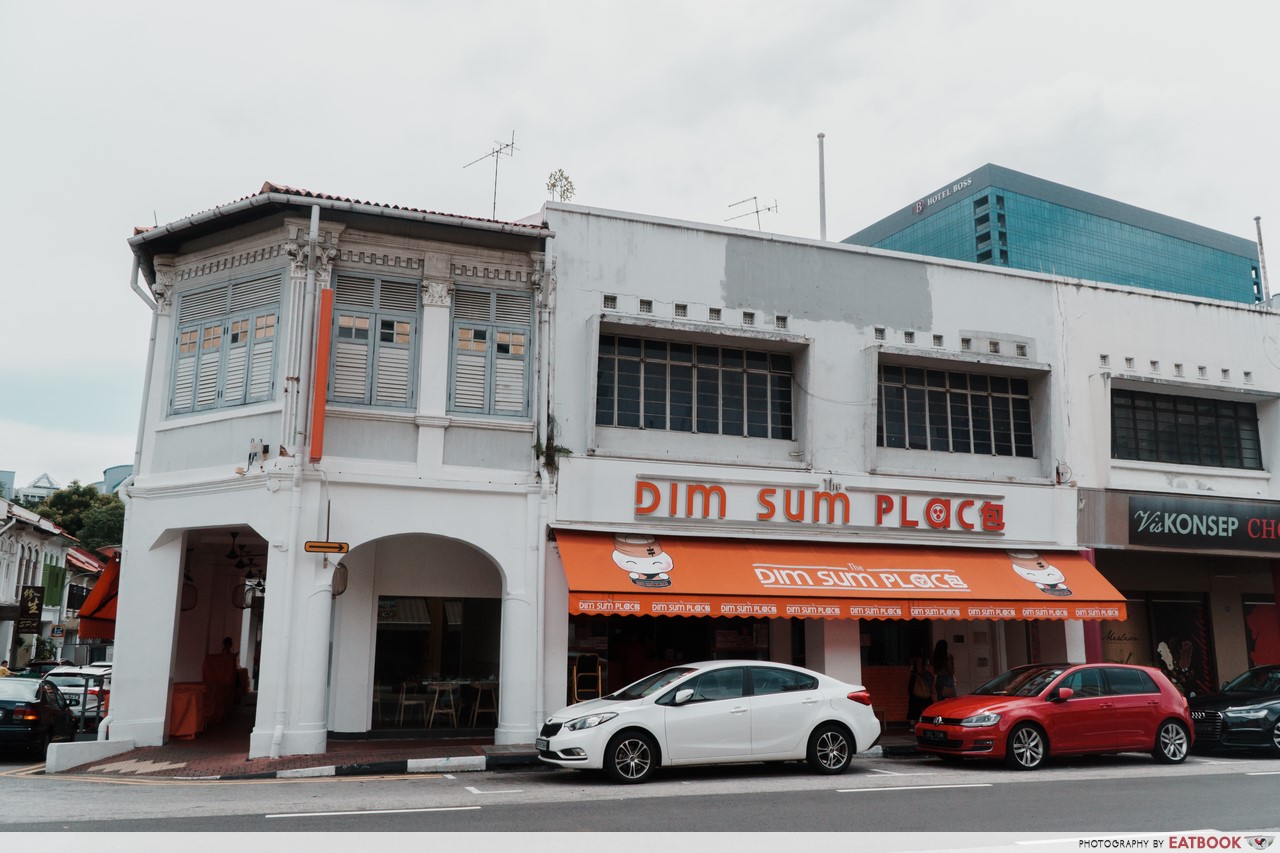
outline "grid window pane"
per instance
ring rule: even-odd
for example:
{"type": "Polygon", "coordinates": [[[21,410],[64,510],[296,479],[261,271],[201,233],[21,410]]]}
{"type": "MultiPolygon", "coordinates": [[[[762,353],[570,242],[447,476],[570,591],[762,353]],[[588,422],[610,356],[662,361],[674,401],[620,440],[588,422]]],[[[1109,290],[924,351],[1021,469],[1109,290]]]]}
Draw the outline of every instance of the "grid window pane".
{"type": "Polygon", "coordinates": [[[601,335],[597,373],[596,424],[600,425],[793,440],[792,356],[783,354],[646,339],[601,335]]]}
{"type": "Polygon", "coordinates": [[[883,364],[880,368],[878,395],[877,445],[884,447],[1028,457],[1034,457],[1032,411],[1029,383],[1024,379],[924,369],[883,364]]]}
{"type": "Polygon", "coordinates": [[[1257,412],[1254,404],[1112,389],[1112,458],[1168,463],[1262,470],[1262,464],[1258,439],[1257,412]]]}

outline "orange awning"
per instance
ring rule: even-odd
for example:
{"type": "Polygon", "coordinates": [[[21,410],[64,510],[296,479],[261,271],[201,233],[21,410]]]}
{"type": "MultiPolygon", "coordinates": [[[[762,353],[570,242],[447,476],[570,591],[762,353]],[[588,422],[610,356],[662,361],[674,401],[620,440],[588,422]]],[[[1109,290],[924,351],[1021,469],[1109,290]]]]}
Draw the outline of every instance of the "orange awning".
{"type": "Polygon", "coordinates": [[[110,561],[102,571],[92,589],[79,610],[79,637],[83,639],[97,639],[110,640],[114,639],[120,564],[120,551],[111,552],[110,561]]]}
{"type": "Polygon", "coordinates": [[[899,619],[1097,619],[1125,620],[1125,599],[1082,555],[1075,553],[880,546],[670,537],[557,530],[557,539],[570,590],[569,610],[573,614],[899,619]]]}

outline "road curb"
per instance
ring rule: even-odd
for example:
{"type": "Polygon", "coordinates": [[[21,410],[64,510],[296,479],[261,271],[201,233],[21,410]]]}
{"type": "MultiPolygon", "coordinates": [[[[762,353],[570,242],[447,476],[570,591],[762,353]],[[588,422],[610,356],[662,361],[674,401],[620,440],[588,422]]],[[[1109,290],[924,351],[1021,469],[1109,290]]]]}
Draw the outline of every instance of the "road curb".
{"type": "Polygon", "coordinates": [[[368,762],[250,773],[200,777],[200,781],[242,781],[268,779],[288,779],[382,775],[405,775],[417,773],[456,772],[480,772],[497,767],[505,767],[540,764],[536,754],[507,754],[497,756],[469,756],[394,760],[390,761],[368,762]]]}

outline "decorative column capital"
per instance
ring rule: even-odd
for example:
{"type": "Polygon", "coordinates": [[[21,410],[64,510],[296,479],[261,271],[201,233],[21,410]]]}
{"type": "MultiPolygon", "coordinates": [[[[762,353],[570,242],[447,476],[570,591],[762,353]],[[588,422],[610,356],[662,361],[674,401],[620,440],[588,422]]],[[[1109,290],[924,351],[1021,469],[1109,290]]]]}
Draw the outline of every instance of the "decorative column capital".
{"type": "Polygon", "coordinates": [[[451,304],[452,282],[448,280],[432,279],[424,279],[422,287],[422,300],[424,306],[449,307],[451,304]]]}

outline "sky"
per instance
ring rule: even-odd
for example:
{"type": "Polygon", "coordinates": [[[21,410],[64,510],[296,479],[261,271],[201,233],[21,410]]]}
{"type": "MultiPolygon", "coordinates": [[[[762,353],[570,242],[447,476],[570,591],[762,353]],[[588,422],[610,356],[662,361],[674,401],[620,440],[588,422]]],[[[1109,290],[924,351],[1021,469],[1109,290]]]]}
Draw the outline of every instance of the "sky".
{"type": "Polygon", "coordinates": [[[47,472],[59,483],[99,481],[104,468],[133,461],[149,331],[149,310],[129,288],[131,228],[173,221],[254,193],[267,181],[362,200],[506,220],[533,216],[546,200],[549,173],[562,168],[575,184],[573,203],[699,222],[742,227],[770,232],[818,238],[818,132],[824,133],[828,238],[835,242],[990,162],[1250,239],[1258,216],[1280,271],[1280,165],[1277,161],[1280,5],[1273,2],[936,2],[840,0],[701,2],[391,2],[77,2],[0,0],[0,249],[7,264],[0,285],[0,470],[14,470],[19,487],[47,472]],[[484,157],[515,135],[511,156],[484,157]]]}

